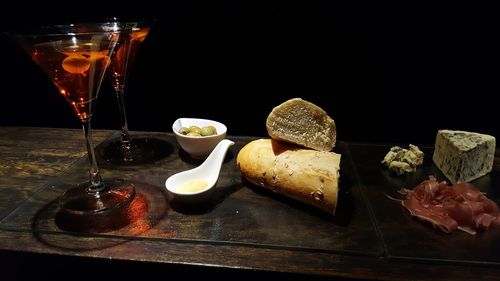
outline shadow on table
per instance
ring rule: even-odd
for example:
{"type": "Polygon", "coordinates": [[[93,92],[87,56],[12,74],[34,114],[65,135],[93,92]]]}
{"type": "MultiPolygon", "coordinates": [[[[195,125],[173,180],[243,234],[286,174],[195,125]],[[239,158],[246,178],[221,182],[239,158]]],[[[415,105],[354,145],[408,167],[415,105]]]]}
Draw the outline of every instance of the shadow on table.
{"type": "Polygon", "coordinates": [[[350,192],[349,183],[342,183],[342,187],[340,189],[338,194],[337,205],[335,215],[330,214],[306,204],[292,199],[263,188],[256,185],[243,178],[242,180],[251,190],[257,194],[268,197],[290,206],[305,213],[333,222],[339,226],[347,227],[351,220],[355,206],[355,203],[350,192]]]}
{"type": "Polygon", "coordinates": [[[82,225],[76,224],[60,210],[58,199],[56,199],[47,204],[35,214],[32,224],[32,230],[35,237],[41,242],[48,246],[60,249],[83,251],[101,249],[114,246],[123,243],[140,236],[151,229],[164,217],[168,214],[170,207],[167,202],[168,197],[164,189],[144,183],[134,183],[135,185],[137,194],[130,206],[130,210],[134,212],[139,208],[146,208],[139,216],[135,216],[126,226],[116,229],[103,227],[114,223],[104,216],[100,219],[93,221],[86,221],[78,220],[82,225]]]}
{"type": "Polygon", "coordinates": [[[236,192],[243,187],[240,183],[236,183],[226,186],[222,186],[216,185],[212,194],[208,199],[202,202],[194,204],[186,204],[175,199],[172,199],[170,203],[172,209],[180,213],[188,215],[196,215],[208,213],[214,209],[233,193],[236,192]]]}
{"type": "Polygon", "coordinates": [[[149,135],[134,134],[133,143],[135,146],[132,147],[128,156],[136,160],[129,162],[124,160],[124,155],[121,146],[121,140],[120,136],[116,137],[116,136],[104,141],[95,147],[95,151],[100,167],[105,168],[109,168],[132,167],[145,164],[153,163],[168,157],[174,150],[173,146],[169,141],[161,139],[159,136],[149,135]]]}

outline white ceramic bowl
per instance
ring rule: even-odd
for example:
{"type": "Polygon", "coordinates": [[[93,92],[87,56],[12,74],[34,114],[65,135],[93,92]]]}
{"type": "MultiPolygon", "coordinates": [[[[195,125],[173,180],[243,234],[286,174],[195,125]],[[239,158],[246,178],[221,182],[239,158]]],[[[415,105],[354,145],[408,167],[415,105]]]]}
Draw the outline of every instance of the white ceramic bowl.
{"type": "Polygon", "coordinates": [[[179,118],[172,124],[172,129],[181,148],[189,154],[192,158],[199,159],[203,159],[207,157],[219,142],[225,138],[227,130],[227,127],[223,124],[219,122],[207,119],[191,118],[179,118]],[[200,127],[208,126],[210,125],[216,127],[217,134],[210,136],[189,136],[178,133],[182,127],[189,127],[194,125],[200,127]]]}

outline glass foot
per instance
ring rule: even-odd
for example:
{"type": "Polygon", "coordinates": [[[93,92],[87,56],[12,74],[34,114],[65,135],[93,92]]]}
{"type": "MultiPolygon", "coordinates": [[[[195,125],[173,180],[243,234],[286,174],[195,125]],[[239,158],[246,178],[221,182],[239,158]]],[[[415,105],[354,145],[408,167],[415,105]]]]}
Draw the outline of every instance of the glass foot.
{"type": "Polygon", "coordinates": [[[89,184],[85,183],[67,191],[63,194],[59,201],[60,205],[60,209],[56,217],[56,222],[61,229],[69,231],[100,233],[119,229],[126,226],[147,212],[147,203],[140,200],[135,200],[136,194],[134,184],[118,180],[108,182],[104,182],[105,186],[100,192],[93,192],[89,191],[89,184]]]}
{"type": "Polygon", "coordinates": [[[155,162],[169,155],[172,151],[171,145],[167,142],[159,139],[151,138],[133,138],[127,146],[123,144],[120,139],[116,139],[102,143],[95,149],[100,159],[104,160],[105,163],[101,163],[99,164],[130,165],[135,165],[155,162]]]}

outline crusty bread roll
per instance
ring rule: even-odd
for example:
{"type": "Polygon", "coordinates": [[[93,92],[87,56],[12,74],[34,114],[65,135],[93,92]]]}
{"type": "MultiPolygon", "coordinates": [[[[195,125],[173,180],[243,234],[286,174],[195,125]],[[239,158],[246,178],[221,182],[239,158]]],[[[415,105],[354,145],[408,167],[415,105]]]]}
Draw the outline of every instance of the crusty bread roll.
{"type": "Polygon", "coordinates": [[[255,184],[321,209],[331,214],[335,214],[337,202],[340,161],[341,155],[336,153],[301,148],[293,145],[278,141],[269,139],[260,139],[251,142],[244,146],[240,151],[237,157],[237,164],[242,174],[246,179],[255,184]]]}
{"type": "Polygon", "coordinates": [[[333,119],[329,117],[325,111],[314,104],[299,98],[294,98],[285,102],[274,108],[267,118],[266,125],[268,133],[273,139],[285,141],[313,149],[324,151],[329,151],[335,146],[336,140],[336,127],[333,119]]]}

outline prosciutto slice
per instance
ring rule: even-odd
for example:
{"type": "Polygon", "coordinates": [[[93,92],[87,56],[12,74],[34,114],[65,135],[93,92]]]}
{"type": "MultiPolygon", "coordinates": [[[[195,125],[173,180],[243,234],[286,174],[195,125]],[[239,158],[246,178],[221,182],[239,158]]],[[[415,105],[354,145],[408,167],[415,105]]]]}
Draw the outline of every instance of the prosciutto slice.
{"type": "Polygon", "coordinates": [[[491,226],[496,224],[500,225],[500,210],[497,204],[488,198],[471,184],[467,183],[462,183],[449,186],[446,181],[438,182],[434,176],[429,176],[429,179],[424,181],[412,190],[402,188],[399,192],[407,198],[400,202],[412,215],[422,220],[430,222],[434,227],[438,227],[446,233],[450,233],[459,229],[471,234],[476,234],[476,230],[481,229],[487,229],[491,226]]]}

